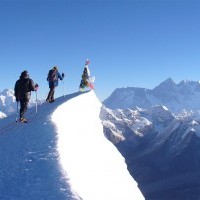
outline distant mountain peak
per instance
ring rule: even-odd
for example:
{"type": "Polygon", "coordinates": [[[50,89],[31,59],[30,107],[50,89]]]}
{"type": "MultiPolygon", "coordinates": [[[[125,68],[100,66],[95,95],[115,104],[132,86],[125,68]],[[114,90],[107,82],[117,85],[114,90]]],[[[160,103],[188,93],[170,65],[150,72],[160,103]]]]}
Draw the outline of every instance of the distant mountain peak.
{"type": "Polygon", "coordinates": [[[192,110],[200,109],[200,81],[191,81],[186,79],[177,84],[172,78],[168,78],[153,89],[137,88],[138,87],[126,88],[118,88],[103,102],[106,107],[113,109],[122,108],[122,109],[129,108],[139,107],[144,109],[149,108],[156,105],[163,105],[169,109],[173,112],[178,112],[183,109],[192,110]]]}
{"type": "MultiPolygon", "coordinates": [[[[14,95],[14,91],[10,89],[5,89],[1,92],[0,93],[0,112],[3,112],[5,115],[3,117],[7,116],[11,114],[16,111],[16,100],[14,95]]],[[[31,106],[35,105],[35,102],[31,99],[29,102],[29,107],[33,107],[31,106]]],[[[40,103],[43,101],[38,100],[38,103],[40,103]]]]}
{"type": "Polygon", "coordinates": [[[167,89],[174,87],[176,84],[172,78],[169,78],[167,79],[159,84],[159,85],[154,88],[154,90],[160,89],[158,90],[167,89]]]}
{"type": "Polygon", "coordinates": [[[162,82],[165,83],[172,84],[176,84],[174,80],[173,79],[169,77],[170,78],[168,78],[164,81],[162,82]]]}
{"type": "Polygon", "coordinates": [[[156,106],[152,106],[151,110],[162,111],[168,111],[168,108],[166,106],[160,105],[154,105],[156,106]]]}
{"type": "Polygon", "coordinates": [[[0,91],[0,95],[8,97],[14,96],[14,91],[10,89],[4,89],[1,93],[0,91]]]}

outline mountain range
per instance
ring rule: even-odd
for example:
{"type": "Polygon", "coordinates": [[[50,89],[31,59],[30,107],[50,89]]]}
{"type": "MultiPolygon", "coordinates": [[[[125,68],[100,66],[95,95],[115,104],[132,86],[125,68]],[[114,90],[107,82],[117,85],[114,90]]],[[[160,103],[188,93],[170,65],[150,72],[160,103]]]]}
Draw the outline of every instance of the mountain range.
{"type": "Polygon", "coordinates": [[[200,200],[200,128],[200,84],[196,81],[182,81],[177,85],[172,79],[168,79],[152,90],[141,88],[124,88],[116,89],[104,102],[104,107],[102,107],[100,116],[104,129],[104,133],[109,140],[115,145],[125,158],[130,173],[138,183],[139,187],[143,194],[146,200],[200,200]]]}
{"type": "Polygon", "coordinates": [[[200,81],[192,81],[184,80],[177,84],[170,78],[168,78],[153,89],[140,88],[136,87],[121,88],[115,89],[111,95],[103,102],[105,106],[112,109],[121,108],[128,108],[132,109],[136,107],[145,108],[150,108],[155,105],[163,105],[173,112],[178,112],[184,109],[193,110],[200,109],[200,81]]]}
{"type": "MultiPolygon", "coordinates": [[[[136,87],[118,88],[114,90],[112,94],[106,99],[102,103],[108,108],[114,109],[121,108],[128,108],[132,109],[137,107],[142,108],[150,108],[156,105],[163,105],[173,112],[179,112],[184,109],[191,110],[196,110],[200,109],[200,81],[192,81],[184,80],[177,84],[170,78],[168,78],[153,89],[149,89],[136,87]]],[[[16,111],[16,107],[17,108],[13,90],[5,89],[0,94],[0,119],[16,111]]],[[[30,100],[29,107],[35,106],[35,100],[30,100]]],[[[37,102],[40,103],[44,101],[42,100],[37,102]]]]}

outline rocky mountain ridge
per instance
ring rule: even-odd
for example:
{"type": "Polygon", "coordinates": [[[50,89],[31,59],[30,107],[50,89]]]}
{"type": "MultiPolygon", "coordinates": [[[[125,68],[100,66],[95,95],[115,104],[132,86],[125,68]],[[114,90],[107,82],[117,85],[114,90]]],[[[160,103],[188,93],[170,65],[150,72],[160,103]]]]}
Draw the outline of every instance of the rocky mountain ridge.
{"type": "Polygon", "coordinates": [[[160,84],[152,90],[143,88],[139,88],[133,87],[116,89],[104,102],[100,115],[104,129],[104,133],[109,140],[115,145],[125,158],[128,168],[130,173],[138,183],[139,187],[143,194],[146,200],[200,200],[200,143],[200,85],[199,81],[182,81],[177,84],[170,78],[160,84]]]}
{"type": "Polygon", "coordinates": [[[138,183],[140,189],[145,197],[146,200],[167,200],[171,199],[176,200],[190,200],[194,199],[199,200],[200,194],[200,183],[199,179],[200,169],[200,115],[198,111],[190,111],[188,112],[185,110],[177,115],[173,114],[165,106],[155,106],[149,109],[118,109],[112,110],[103,106],[100,115],[104,129],[104,133],[109,140],[115,145],[125,158],[130,173],[138,183]]]}
{"type": "Polygon", "coordinates": [[[113,93],[103,102],[105,106],[112,109],[122,108],[128,108],[132,109],[136,107],[145,108],[150,108],[155,105],[163,105],[173,112],[179,112],[183,109],[193,110],[200,109],[200,81],[190,81],[186,80],[181,82],[177,84],[170,78],[168,78],[153,89],[139,88],[137,87],[119,88],[113,91],[113,93]]]}

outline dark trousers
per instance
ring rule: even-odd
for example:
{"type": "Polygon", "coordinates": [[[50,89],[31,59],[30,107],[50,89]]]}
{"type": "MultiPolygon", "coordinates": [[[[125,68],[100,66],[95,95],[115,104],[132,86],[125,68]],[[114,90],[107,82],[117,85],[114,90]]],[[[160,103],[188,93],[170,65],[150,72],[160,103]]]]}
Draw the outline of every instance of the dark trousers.
{"type": "Polygon", "coordinates": [[[48,96],[46,100],[50,102],[54,101],[54,100],[55,86],[51,86],[50,89],[49,94],[48,92],[48,96]]]}
{"type": "Polygon", "coordinates": [[[20,102],[20,118],[24,118],[24,115],[28,108],[28,106],[29,100],[25,99],[21,99],[20,102]]]}

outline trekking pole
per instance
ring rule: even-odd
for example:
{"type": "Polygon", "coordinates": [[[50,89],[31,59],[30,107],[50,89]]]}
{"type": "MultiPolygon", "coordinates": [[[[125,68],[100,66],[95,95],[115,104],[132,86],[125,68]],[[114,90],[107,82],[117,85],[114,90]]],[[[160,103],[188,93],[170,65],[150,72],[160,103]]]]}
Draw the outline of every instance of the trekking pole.
{"type": "Polygon", "coordinates": [[[36,116],[37,114],[37,90],[35,91],[36,93],[36,116]]]}
{"type": "Polygon", "coordinates": [[[63,97],[65,97],[64,86],[64,81],[62,79],[63,87],[62,85],[63,91],[63,97]]]}
{"type": "Polygon", "coordinates": [[[16,123],[18,123],[18,116],[19,112],[18,103],[17,101],[17,105],[16,118],[16,123]]]}

